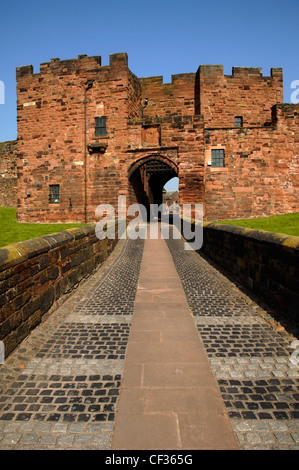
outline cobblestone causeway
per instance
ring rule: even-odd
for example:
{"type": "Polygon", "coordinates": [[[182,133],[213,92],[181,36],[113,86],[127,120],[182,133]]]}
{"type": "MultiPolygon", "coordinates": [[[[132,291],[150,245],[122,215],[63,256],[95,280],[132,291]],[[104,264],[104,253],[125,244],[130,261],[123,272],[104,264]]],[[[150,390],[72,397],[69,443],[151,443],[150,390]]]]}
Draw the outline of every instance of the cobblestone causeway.
{"type": "Polygon", "coordinates": [[[293,365],[289,358],[293,350],[290,343],[299,337],[295,330],[290,333],[276,321],[271,312],[266,306],[261,306],[248,296],[204,258],[193,251],[184,251],[183,241],[171,239],[167,241],[200,335],[234,430],[243,449],[299,450],[299,364],[293,365]]]}
{"type": "Polygon", "coordinates": [[[43,324],[39,326],[7,360],[0,370],[0,380],[2,392],[0,396],[0,449],[110,449],[115,414],[121,383],[134,303],[137,288],[144,241],[119,241],[114,252],[102,267],[72,294],[43,324]]]}
{"type": "MultiPolygon", "coordinates": [[[[133,311],[143,250],[143,240],[121,240],[107,262],[82,285],[25,340],[0,368],[0,449],[31,449],[35,450],[70,449],[110,449],[118,398],[121,385],[133,311]]],[[[167,241],[199,333],[241,449],[299,450],[299,367],[290,361],[292,341],[297,338],[295,331],[289,332],[274,319],[274,313],[254,300],[201,256],[192,251],[185,251],[183,241],[174,239],[167,241]]]]}

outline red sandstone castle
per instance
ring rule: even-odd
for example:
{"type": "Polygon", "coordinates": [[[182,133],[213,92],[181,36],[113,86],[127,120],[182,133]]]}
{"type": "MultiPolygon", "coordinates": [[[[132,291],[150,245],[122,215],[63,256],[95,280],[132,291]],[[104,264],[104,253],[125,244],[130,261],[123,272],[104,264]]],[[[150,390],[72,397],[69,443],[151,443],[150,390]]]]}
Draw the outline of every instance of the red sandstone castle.
{"type": "Polygon", "coordinates": [[[101,58],[83,55],[71,60],[52,59],[51,62],[41,64],[39,73],[33,73],[33,66],[17,67],[18,159],[18,220],[23,221],[58,222],[95,221],[95,208],[102,203],[109,203],[117,207],[118,195],[126,196],[128,205],[137,202],[145,205],[162,202],[162,191],[166,182],[174,176],[179,178],[180,203],[203,203],[205,220],[257,217],[298,211],[299,124],[299,105],[283,104],[283,88],[282,69],[271,68],[271,76],[263,76],[260,68],[233,67],[232,75],[224,75],[221,65],[201,65],[195,73],[173,75],[171,83],[163,83],[162,77],[137,78],[129,69],[127,53],[111,54],[109,66],[101,66],[101,58]]]}

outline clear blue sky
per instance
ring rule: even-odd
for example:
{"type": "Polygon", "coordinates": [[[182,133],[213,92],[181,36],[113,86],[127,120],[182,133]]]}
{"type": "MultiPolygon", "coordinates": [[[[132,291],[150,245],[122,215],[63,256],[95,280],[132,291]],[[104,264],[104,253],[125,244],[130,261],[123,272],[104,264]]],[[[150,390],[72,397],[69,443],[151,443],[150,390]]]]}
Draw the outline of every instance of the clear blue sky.
{"type": "Polygon", "coordinates": [[[163,75],[165,82],[170,82],[172,74],[195,72],[200,64],[223,64],[225,74],[231,74],[232,66],[262,67],[264,75],[270,75],[270,67],[282,67],[284,71],[284,102],[291,102],[291,82],[299,79],[299,0],[213,0],[87,0],[10,0],[0,4],[0,80],[5,84],[5,104],[0,104],[0,141],[17,139],[16,108],[16,89],[15,70],[17,66],[33,64],[35,73],[39,72],[40,63],[46,62],[55,57],[62,59],[76,58],[79,54],[102,55],[102,65],[108,65],[110,53],[127,52],[129,57],[129,68],[139,77],[163,75]]]}

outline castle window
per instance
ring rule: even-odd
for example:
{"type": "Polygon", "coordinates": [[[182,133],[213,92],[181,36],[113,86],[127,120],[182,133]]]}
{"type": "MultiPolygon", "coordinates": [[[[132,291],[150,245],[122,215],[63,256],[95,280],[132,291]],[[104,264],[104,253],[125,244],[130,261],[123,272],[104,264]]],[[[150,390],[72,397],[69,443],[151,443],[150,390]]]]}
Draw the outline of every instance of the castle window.
{"type": "Polygon", "coordinates": [[[95,136],[105,136],[107,135],[106,122],[106,117],[104,116],[100,117],[96,117],[95,120],[95,136]]]}
{"type": "Polygon", "coordinates": [[[50,188],[49,198],[49,202],[52,203],[59,203],[59,185],[50,185],[49,190],[50,188]]]}
{"type": "Polygon", "coordinates": [[[236,128],[243,127],[243,117],[241,116],[236,116],[235,119],[235,126],[236,128]]]}
{"type": "Polygon", "coordinates": [[[224,167],[224,149],[212,149],[212,167],[224,167]]]}

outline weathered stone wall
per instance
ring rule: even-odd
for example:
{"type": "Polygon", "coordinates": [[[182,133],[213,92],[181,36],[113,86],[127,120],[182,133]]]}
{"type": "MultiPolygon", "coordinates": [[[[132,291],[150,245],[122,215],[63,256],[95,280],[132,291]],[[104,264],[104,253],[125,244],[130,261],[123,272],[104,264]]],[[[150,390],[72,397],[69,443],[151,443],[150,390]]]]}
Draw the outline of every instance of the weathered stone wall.
{"type": "Polygon", "coordinates": [[[6,355],[10,354],[21,342],[43,319],[44,315],[55,309],[78,284],[100,266],[109,255],[117,242],[117,238],[100,240],[96,237],[94,227],[89,226],[81,228],[71,229],[58,233],[10,245],[0,250],[0,339],[4,342],[6,355]]]}
{"type": "Polygon", "coordinates": [[[257,127],[234,129],[205,129],[205,220],[221,220],[239,218],[261,217],[299,211],[299,105],[276,105],[273,109],[273,125],[268,127],[257,127]],[[225,166],[221,168],[214,168],[208,165],[211,161],[211,152],[212,148],[223,148],[225,155],[225,166]]]}
{"type": "Polygon", "coordinates": [[[195,115],[195,73],[187,73],[183,74],[172,75],[171,83],[163,83],[163,77],[159,76],[155,77],[140,78],[139,80],[141,85],[143,103],[145,99],[148,99],[148,104],[144,111],[145,115],[151,118],[159,116],[190,115],[195,115]]]}
{"type": "MultiPolygon", "coordinates": [[[[144,160],[148,157],[160,156],[169,159],[169,165],[173,163],[176,167],[179,180],[180,201],[182,204],[189,203],[204,203],[204,141],[203,136],[204,124],[202,116],[188,116],[177,115],[161,118],[152,118],[148,117],[144,120],[146,125],[142,125],[142,120],[128,120],[128,141],[127,162],[131,164],[144,160]],[[156,134],[152,131],[156,129],[156,134]]],[[[130,164],[128,170],[130,170],[130,164]]]]}
{"type": "MultiPolygon", "coordinates": [[[[270,77],[264,76],[259,68],[234,67],[231,75],[223,75],[223,66],[203,65],[194,73],[173,75],[170,83],[163,83],[162,77],[137,78],[129,69],[127,53],[111,54],[108,66],[101,66],[101,56],[90,57],[83,55],[71,60],[54,59],[41,65],[39,73],[33,73],[32,65],[17,68],[18,146],[18,220],[22,222],[84,222],[87,212],[87,222],[95,221],[95,211],[98,204],[108,203],[117,208],[118,196],[127,196],[128,204],[143,196],[147,181],[142,185],[142,176],[137,173],[131,178],[130,169],[139,161],[146,165],[147,159],[155,157],[176,168],[176,174],[179,178],[180,203],[204,203],[204,220],[214,220],[265,216],[299,210],[298,155],[298,133],[299,105],[283,105],[282,69],[272,68],[270,77]],[[220,169],[210,167],[211,153],[214,148],[222,148],[225,153],[225,167],[220,169]],[[107,135],[97,136],[95,130],[95,117],[106,117],[107,135]],[[85,120],[83,100],[86,80],[94,80],[92,88],[87,91],[86,116],[87,133],[85,147],[85,120]],[[59,204],[49,201],[50,185],[59,185],[59,204]],[[236,130],[234,120],[236,116],[243,116],[243,127],[236,130]],[[144,109],[145,98],[148,102],[144,109]]],[[[153,177],[154,183],[145,199],[156,199],[157,194],[166,182],[162,173],[153,177]]]]}
{"type": "Polygon", "coordinates": [[[94,219],[95,208],[101,203],[116,204],[118,193],[126,193],[128,185],[125,156],[127,137],[127,119],[137,117],[137,108],[141,106],[140,87],[128,68],[128,59],[126,54],[112,54],[109,66],[101,66],[101,57],[80,56],[73,60],[52,59],[49,63],[41,64],[39,73],[34,74],[32,66],[17,68],[18,110],[18,148],[20,156],[19,164],[18,196],[19,200],[18,221],[52,221],[56,222],[71,221],[84,221],[85,189],[85,133],[84,96],[87,80],[94,80],[93,87],[87,91],[86,117],[87,135],[86,163],[87,185],[87,200],[89,219],[94,219]],[[106,117],[107,135],[95,136],[95,117],[106,117]],[[49,204],[49,186],[52,184],[60,185],[60,204],[49,204]]]}
{"type": "Polygon", "coordinates": [[[203,230],[203,244],[201,251],[220,266],[230,273],[240,282],[260,298],[264,300],[284,317],[299,325],[299,238],[291,236],[221,224],[205,223],[203,230]]]}
{"type": "Polygon", "coordinates": [[[205,119],[206,127],[235,127],[234,117],[242,115],[244,127],[253,126],[262,126],[271,124],[271,107],[278,103],[283,103],[283,77],[281,68],[272,68],[270,77],[263,76],[261,68],[243,67],[233,67],[232,71],[232,75],[223,75],[223,65],[201,65],[198,70],[196,79],[198,99],[196,103],[198,107],[197,112],[204,115],[205,119]]]}
{"type": "Polygon", "coordinates": [[[17,141],[8,141],[6,142],[0,142],[0,207],[17,207],[17,141]]]}

